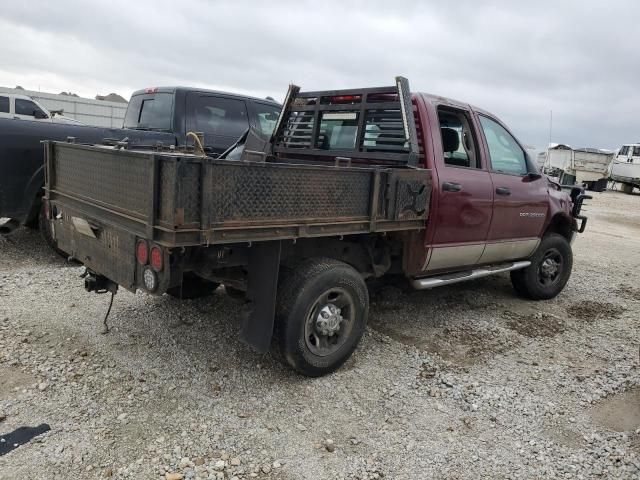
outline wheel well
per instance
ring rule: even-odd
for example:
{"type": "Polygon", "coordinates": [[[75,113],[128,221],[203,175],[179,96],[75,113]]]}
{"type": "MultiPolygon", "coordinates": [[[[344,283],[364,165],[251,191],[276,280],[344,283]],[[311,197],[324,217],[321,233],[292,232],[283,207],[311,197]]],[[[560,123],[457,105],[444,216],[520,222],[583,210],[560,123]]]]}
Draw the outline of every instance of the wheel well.
{"type": "Polygon", "coordinates": [[[575,220],[567,218],[565,215],[560,214],[556,214],[547,228],[544,234],[551,233],[556,233],[562,236],[568,240],[572,239],[571,238],[575,220]]]}
{"type": "Polygon", "coordinates": [[[44,195],[43,189],[40,189],[34,198],[29,211],[28,215],[25,220],[25,225],[29,226],[30,228],[34,228],[38,226],[40,211],[42,207],[42,199],[44,195]]]}

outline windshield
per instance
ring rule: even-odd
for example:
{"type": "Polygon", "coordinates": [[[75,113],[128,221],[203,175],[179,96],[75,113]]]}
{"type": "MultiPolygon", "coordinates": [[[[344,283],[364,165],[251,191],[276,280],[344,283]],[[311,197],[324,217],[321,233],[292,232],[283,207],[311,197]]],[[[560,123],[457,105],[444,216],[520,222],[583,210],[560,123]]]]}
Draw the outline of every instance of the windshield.
{"type": "Polygon", "coordinates": [[[143,94],[132,97],[128,106],[124,122],[124,128],[151,130],[171,130],[172,122],[173,101],[174,95],[171,93],[157,93],[153,94],[143,94]]]}

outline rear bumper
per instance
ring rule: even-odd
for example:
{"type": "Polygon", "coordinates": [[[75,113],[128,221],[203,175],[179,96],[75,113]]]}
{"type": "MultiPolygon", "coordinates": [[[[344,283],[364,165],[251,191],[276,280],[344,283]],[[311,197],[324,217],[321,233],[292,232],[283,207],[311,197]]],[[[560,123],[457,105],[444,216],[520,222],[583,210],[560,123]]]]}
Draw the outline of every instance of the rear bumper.
{"type": "MultiPolygon", "coordinates": [[[[157,287],[151,292],[145,289],[143,279],[144,270],[150,267],[141,265],[137,262],[135,251],[138,238],[134,234],[116,226],[107,224],[81,212],[73,210],[53,202],[49,207],[51,211],[51,217],[52,232],[59,248],[84,265],[92,272],[105,277],[130,291],[134,292],[138,289],[143,289],[150,293],[161,294],[168,288],[170,276],[168,267],[154,274],[157,276],[157,287]]],[[[168,258],[165,258],[164,266],[168,265],[168,258]]]]}

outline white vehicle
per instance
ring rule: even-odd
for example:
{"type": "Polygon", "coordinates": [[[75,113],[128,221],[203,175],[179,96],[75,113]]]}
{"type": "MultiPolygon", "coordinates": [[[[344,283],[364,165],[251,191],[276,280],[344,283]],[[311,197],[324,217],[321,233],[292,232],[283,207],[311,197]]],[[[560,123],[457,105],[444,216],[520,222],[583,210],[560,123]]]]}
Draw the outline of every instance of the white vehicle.
{"type": "Polygon", "coordinates": [[[19,120],[42,121],[56,123],[76,124],[83,125],[83,123],[74,119],[64,116],[61,111],[49,111],[29,96],[10,93],[0,93],[0,118],[11,118],[19,120]]]}
{"type": "Polygon", "coordinates": [[[634,187],[640,188],[640,143],[628,144],[622,146],[614,157],[611,168],[611,178],[615,181],[622,184],[622,188],[625,193],[632,193],[634,187]]]}
{"type": "Polygon", "coordinates": [[[543,154],[545,172],[551,176],[558,176],[560,184],[575,184],[580,185],[590,190],[601,191],[605,189],[613,155],[611,151],[592,148],[579,148],[575,149],[565,144],[558,144],[548,148],[543,154]]]}

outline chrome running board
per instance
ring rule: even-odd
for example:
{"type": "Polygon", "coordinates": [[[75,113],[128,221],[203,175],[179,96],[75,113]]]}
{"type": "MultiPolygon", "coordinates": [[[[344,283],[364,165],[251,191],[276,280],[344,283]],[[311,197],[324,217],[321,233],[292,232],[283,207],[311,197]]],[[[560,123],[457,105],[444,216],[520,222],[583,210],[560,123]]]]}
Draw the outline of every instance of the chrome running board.
{"type": "Polygon", "coordinates": [[[414,279],[411,282],[412,287],[417,290],[428,289],[483,277],[495,274],[524,268],[528,267],[531,263],[530,261],[520,261],[510,263],[484,267],[467,271],[414,279]]]}

